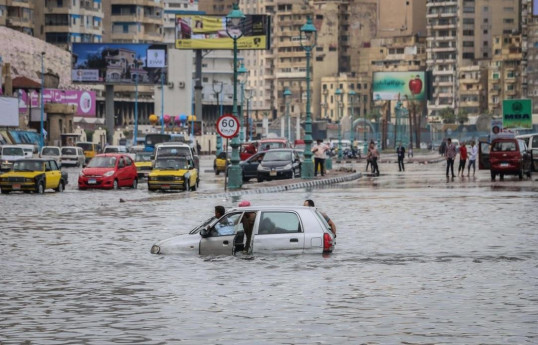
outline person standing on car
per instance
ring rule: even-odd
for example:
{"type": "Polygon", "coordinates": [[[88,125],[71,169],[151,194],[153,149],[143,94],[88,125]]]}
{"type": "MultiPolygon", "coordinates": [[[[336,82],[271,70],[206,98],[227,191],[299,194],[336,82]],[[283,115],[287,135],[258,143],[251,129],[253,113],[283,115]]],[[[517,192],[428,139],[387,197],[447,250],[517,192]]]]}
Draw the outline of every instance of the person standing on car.
{"type": "Polygon", "coordinates": [[[321,139],[318,139],[316,145],[311,149],[314,154],[315,168],[314,172],[314,176],[317,176],[318,169],[318,165],[322,177],[323,176],[325,175],[325,166],[326,152],[329,148],[323,143],[321,139]]]}
{"type": "MultiPolygon", "coordinates": [[[[321,214],[329,225],[331,229],[336,238],[336,226],[332,220],[328,217],[326,213],[320,211],[321,214]]],[[[306,201],[305,199],[303,206],[311,207],[315,207],[315,204],[313,200],[309,199],[307,199],[306,201]]]]}
{"type": "Polygon", "coordinates": [[[468,173],[468,177],[470,174],[471,165],[473,168],[473,176],[475,176],[476,165],[476,161],[478,154],[478,147],[476,146],[474,141],[471,141],[471,149],[469,154],[468,173]]]}
{"type": "Polygon", "coordinates": [[[400,171],[405,171],[404,162],[405,153],[405,149],[401,143],[400,142],[396,150],[398,160],[399,170],[400,171]]]}
{"type": "Polygon", "coordinates": [[[447,161],[446,172],[446,176],[448,179],[449,175],[449,170],[451,171],[452,177],[453,178],[455,177],[454,170],[454,160],[456,156],[456,147],[452,142],[451,138],[447,138],[446,146],[444,155],[447,161]]]}
{"type": "Polygon", "coordinates": [[[467,157],[468,159],[467,153],[467,149],[465,145],[465,143],[464,141],[460,147],[460,158],[458,170],[458,176],[460,176],[460,172],[461,170],[461,175],[463,178],[467,157]]]}

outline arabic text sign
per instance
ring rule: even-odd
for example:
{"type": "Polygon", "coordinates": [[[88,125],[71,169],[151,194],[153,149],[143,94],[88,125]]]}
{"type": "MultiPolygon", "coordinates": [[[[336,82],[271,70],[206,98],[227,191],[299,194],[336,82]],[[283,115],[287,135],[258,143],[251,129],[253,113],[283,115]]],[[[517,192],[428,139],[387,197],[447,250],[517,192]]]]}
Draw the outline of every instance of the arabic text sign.
{"type": "MultiPolygon", "coordinates": [[[[76,116],[93,117],[96,115],[96,95],[94,91],[69,90],[49,89],[44,89],[44,103],[54,102],[55,103],[76,105],[77,109],[76,116]]],[[[26,113],[28,108],[30,107],[35,109],[40,107],[39,93],[36,91],[31,91],[30,96],[30,102],[29,102],[27,93],[23,90],[18,90],[19,96],[19,113],[26,113]]]]}
{"type": "Polygon", "coordinates": [[[503,129],[532,129],[532,99],[514,99],[512,100],[503,100],[503,129]]]}
{"type": "Polygon", "coordinates": [[[397,100],[398,96],[403,100],[406,96],[411,100],[424,100],[426,96],[426,92],[425,71],[412,71],[410,72],[374,72],[372,88],[374,101],[381,100],[397,100]]]}

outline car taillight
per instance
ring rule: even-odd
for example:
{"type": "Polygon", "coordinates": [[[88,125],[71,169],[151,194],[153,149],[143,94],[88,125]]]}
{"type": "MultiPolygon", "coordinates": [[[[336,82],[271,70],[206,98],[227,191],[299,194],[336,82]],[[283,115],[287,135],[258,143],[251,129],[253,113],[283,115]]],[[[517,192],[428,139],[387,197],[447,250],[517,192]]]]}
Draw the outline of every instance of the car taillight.
{"type": "Polygon", "coordinates": [[[328,252],[332,250],[333,242],[331,235],[327,233],[324,233],[324,242],[323,240],[324,246],[324,252],[328,252]]]}

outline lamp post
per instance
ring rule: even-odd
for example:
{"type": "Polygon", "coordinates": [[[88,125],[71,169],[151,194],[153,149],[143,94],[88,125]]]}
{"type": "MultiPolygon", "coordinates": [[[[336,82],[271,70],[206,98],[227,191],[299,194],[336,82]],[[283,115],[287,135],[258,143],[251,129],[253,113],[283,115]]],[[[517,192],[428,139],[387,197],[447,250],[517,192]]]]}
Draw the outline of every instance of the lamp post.
{"type": "MultiPolygon", "coordinates": [[[[232,9],[226,18],[226,30],[227,34],[233,41],[233,66],[234,70],[233,89],[233,107],[232,112],[234,117],[238,119],[237,98],[237,84],[238,80],[237,69],[237,40],[243,36],[243,28],[245,17],[243,13],[239,10],[238,3],[234,3],[232,9]]],[[[237,189],[242,187],[242,171],[239,165],[240,160],[238,147],[241,146],[237,135],[232,138],[231,144],[232,148],[231,165],[228,171],[228,187],[231,189],[237,189]]],[[[239,126],[241,126],[241,122],[239,122],[239,126]]]]}
{"type": "Polygon", "coordinates": [[[292,94],[292,93],[289,89],[287,87],[283,93],[284,101],[285,101],[286,113],[285,112],[286,119],[286,123],[287,129],[286,133],[286,137],[290,142],[290,108],[289,110],[290,105],[290,101],[289,96],[293,95],[292,94]]]}
{"type": "Polygon", "coordinates": [[[44,60],[45,52],[41,52],[41,83],[40,112],[40,147],[41,149],[44,145],[44,139],[45,141],[44,134],[44,98],[43,100],[44,92],[44,60]]]}
{"type": "MultiPolygon", "coordinates": [[[[162,70],[161,73],[161,134],[164,134],[164,70],[162,70]]],[[[137,76],[137,81],[138,79],[138,74],[137,76]]],[[[136,139],[135,137],[135,141],[136,143],[136,139]]]]}
{"type": "MultiPolygon", "coordinates": [[[[244,106],[245,90],[244,88],[247,78],[243,76],[247,75],[248,71],[245,67],[243,62],[241,62],[241,64],[237,71],[238,76],[240,85],[241,87],[241,105],[239,111],[239,123],[243,123],[243,112],[244,106]]],[[[244,126],[240,129],[239,138],[241,143],[244,143],[246,135],[245,131],[245,127],[244,126]]]]}
{"type": "Polygon", "coordinates": [[[337,101],[337,111],[339,111],[338,118],[338,159],[340,160],[343,158],[341,136],[341,121],[342,117],[343,99],[343,93],[341,89],[337,89],[335,92],[336,97],[337,101]]]}
{"type": "Polygon", "coordinates": [[[311,100],[310,89],[310,65],[311,53],[316,44],[317,36],[317,31],[310,17],[307,18],[307,23],[302,26],[300,30],[300,43],[306,54],[306,79],[307,95],[306,110],[305,131],[305,135],[304,142],[305,140],[304,160],[301,171],[301,177],[304,179],[311,179],[314,175],[314,166],[312,160],[311,143],[312,145],[312,125],[310,105],[311,100]]]}
{"type": "MultiPolygon", "coordinates": [[[[220,101],[219,97],[223,89],[223,82],[218,82],[214,80],[212,86],[214,92],[215,92],[217,100],[217,111],[219,115],[218,117],[222,116],[222,110],[219,105],[220,101]]],[[[221,152],[222,150],[222,138],[218,132],[217,131],[216,146],[216,153],[218,156],[221,152]]]]}
{"type": "Polygon", "coordinates": [[[245,89],[244,95],[246,100],[247,100],[247,106],[246,119],[244,127],[248,130],[248,141],[252,141],[252,135],[251,126],[249,122],[250,120],[250,100],[252,99],[253,95],[253,90],[251,89],[245,89]]]}
{"type": "Polygon", "coordinates": [[[356,93],[354,90],[350,90],[348,93],[350,108],[350,137],[351,147],[353,150],[355,137],[354,122],[354,104],[356,93]]]}
{"type": "MultiPolygon", "coordinates": [[[[324,110],[324,116],[327,121],[328,121],[328,107],[329,109],[328,100],[329,90],[326,88],[324,88],[322,92],[324,97],[324,102],[323,106],[324,110]]],[[[325,166],[326,170],[331,170],[332,168],[332,159],[330,155],[328,155],[325,161],[325,166]]]]}
{"type": "MultiPolygon", "coordinates": [[[[134,113],[135,117],[134,121],[135,121],[134,125],[133,142],[133,146],[136,146],[136,142],[138,133],[138,70],[135,76],[135,104],[134,113]]],[[[162,115],[161,118],[162,123],[164,123],[164,119],[162,115]]]]}

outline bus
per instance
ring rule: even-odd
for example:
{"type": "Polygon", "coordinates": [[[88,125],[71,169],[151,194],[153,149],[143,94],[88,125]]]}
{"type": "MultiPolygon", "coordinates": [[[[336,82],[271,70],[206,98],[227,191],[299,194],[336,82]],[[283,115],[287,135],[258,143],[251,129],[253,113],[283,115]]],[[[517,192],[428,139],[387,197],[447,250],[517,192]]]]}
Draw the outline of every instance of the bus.
{"type": "Polygon", "coordinates": [[[145,136],[144,145],[144,150],[147,152],[154,152],[155,148],[155,145],[161,143],[166,142],[170,142],[171,138],[170,134],[150,133],[152,134],[148,134],[145,136]]]}

